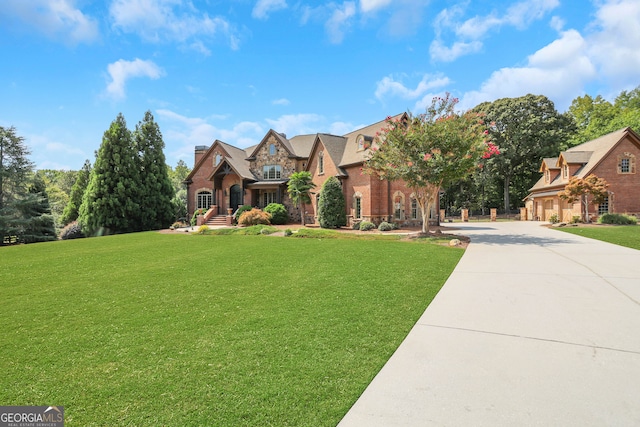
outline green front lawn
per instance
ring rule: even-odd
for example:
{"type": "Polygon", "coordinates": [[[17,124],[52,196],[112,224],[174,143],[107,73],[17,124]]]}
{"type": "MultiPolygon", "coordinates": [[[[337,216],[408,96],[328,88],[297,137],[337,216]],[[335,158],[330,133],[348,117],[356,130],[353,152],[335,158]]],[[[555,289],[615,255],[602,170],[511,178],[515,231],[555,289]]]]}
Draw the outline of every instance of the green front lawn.
{"type": "Polygon", "coordinates": [[[418,242],[349,239],[287,238],[268,236],[219,236],[178,234],[143,233],[126,235],[0,248],[0,326],[0,405],[64,405],[67,425],[196,426],[211,425],[232,426],[335,426],[407,334],[452,271],[463,250],[418,242]]]}
{"type": "Polygon", "coordinates": [[[625,226],[597,225],[591,226],[565,227],[554,229],[582,236],[612,243],[619,245],[636,249],[640,249],[640,226],[635,225],[625,226]]]}

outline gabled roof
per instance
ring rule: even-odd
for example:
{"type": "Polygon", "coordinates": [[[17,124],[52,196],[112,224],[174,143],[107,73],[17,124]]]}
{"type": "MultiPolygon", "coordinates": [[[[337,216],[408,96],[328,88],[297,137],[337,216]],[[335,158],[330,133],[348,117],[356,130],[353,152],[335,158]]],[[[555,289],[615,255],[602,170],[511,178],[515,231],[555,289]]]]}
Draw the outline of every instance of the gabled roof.
{"type": "MultiPolygon", "coordinates": [[[[569,163],[584,165],[571,176],[582,178],[587,177],[615,146],[628,136],[640,147],[640,137],[631,128],[627,127],[573,147],[561,153],[556,163],[557,165],[561,156],[569,163]]],[[[539,192],[547,189],[556,188],[561,188],[567,182],[558,178],[547,184],[542,176],[535,185],[529,190],[532,192],[539,192]]],[[[544,162],[548,161],[545,158],[544,162]]]]}
{"type": "MultiPolygon", "coordinates": [[[[228,153],[224,147],[233,147],[227,144],[226,144],[219,140],[215,140],[214,142],[206,151],[201,157],[199,161],[195,164],[191,171],[184,180],[185,183],[191,180],[193,176],[198,170],[203,163],[206,162],[210,154],[214,151],[215,147],[220,146],[222,150],[228,153]]],[[[203,149],[207,146],[202,146],[203,149]]],[[[201,147],[197,147],[198,149],[201,147]]]]}
{"type": "Polygon", "coordinates": [[[249,164],[245,161],[246,151],[222,142],[219,142],[220,146],[225,149],[228,155],[224,157],[223,161],[221,161],[219,165],[215,167],[209,178],[211,178],[218,173],[225,163],[239,176],[245,179],[255,180],[256,178],[249,169],[249,164]]]}
{"type": "Polygon", "coordinates": [[[567,164],[580,164],[582,165],[587,164],[593,153],[592,151],[563,151],[557,159],[557,163],[556,165],[558,168],[562,164],[561,159],[565,160],[567,164]]]}
{"type": "MultiPolygon", "coordinates": [[[[345,135],[344,136],[347,140],[343,156],[338,166],[344,167],[355,164],[362,163],[367,159],[369,152],[368,150],[362,150],[358,151],[357,138],[360,135],[373,138],[379,132],[384,128],[386,128],[386,119],[356,130],[345,135]]],[[[400,119],[406,116],[406,113],[402,113],[391,117],[391,119],[400,119]]]]}
{"type": "Polygon", "coordinates": [[[343,176],[349,175],[339,166],[347,143],[347,138],[339,136],[323,133],[318,133],[315,137],[313,146],[309,154],[310,156],[316,152],[320,143],[324,146],[324,152],[329,156],[331,160],[336,166],[338,171],[338,175],[343,176]]]}
{"type": "Polygon", "coordinates": [[[543,172],[548,169],[549,170],[559,169],[559,166],[557,166],[558,159],[559,158],[556,157],[552,158],[544,158],[540,167],[539,172],[543,172]]]}

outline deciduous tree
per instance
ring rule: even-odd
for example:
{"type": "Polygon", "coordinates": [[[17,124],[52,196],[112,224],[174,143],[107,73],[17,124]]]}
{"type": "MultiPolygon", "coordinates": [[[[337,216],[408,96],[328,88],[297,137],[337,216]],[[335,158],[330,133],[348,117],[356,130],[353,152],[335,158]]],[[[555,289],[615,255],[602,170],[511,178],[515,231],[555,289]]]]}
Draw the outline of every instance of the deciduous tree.
{"type": "Polygon", "coordinates": [[[484,122],[480,114],[471,112],[460,113],[455,111],[457,100],[448,95],[444,98],[434,98],[426,113],[416,116],[409,114],[406,120],[387,118],[386,125],[375,139],[375,145],[363,167],[364,172],[392,181],[402,179],[413,192],[422,213],[422,232],[427,234],[429,213],[437,200],[440,188],[446,188],[477,168],[480,158],[500,153],[493,143],[486,141],[484,122]]]}
{"type": "Polygon", "coordinates": [[[474,108],[474,111],[484,113],[486,122],[491,124],[489,128],[491,140],[500,147],[501,155],[493,158],[489,161],[491,168],[503,181],[503,201],[505,210],[511,209],[511,193],[518,202],[524,198],[528,191],[538,178],[534,165],[539,165],[543,158],[556,156],[562,142],[566,142],[575,129],[575,124],[569,116],[558,113],[552,101],[545,96],[529,94],[518,98],[505,98],[481,104],[474,108]],[[516,176],[519,184],[516,189],[511,187],[516,176]]]}
{"type": "Polygon", "coordinates": [[[608,195],[608,184],[605,179],[596,176],[592,174],[585,178],[571,177],[564,190],[558,193],[559,197],[571,203],[577,201],[581,201],[581,214],[584,222],[590,222],[589,207],[590,203],[600,204],[604,202],[608,195]]]}

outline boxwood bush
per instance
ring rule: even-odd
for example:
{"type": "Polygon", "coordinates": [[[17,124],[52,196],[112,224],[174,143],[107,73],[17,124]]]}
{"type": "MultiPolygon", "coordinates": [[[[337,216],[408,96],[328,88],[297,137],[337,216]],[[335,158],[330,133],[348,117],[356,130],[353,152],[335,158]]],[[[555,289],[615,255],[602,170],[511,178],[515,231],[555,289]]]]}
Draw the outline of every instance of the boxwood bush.
{"type": "Polygon", "coordinates": [[[282,225],[288,223],[288,213],[284,205],[277,203],[271,203],[264,208],[264,212],[270,213],[271,217],[271,224],[278,225],[282,225]]]}
{"type": "Polygon", "coordinates": [[[606,213],[601,215],[598,219],[598,223],[603,224],[628,225],[637,225],[637,219],[635,216],[622,214],[606,213]]]}
{"type": "Polygon", "coordinates": [[[376,228],[375,224],[369,221],[362,221],[360,224],[360,231],[368,231],[376,228]]]}

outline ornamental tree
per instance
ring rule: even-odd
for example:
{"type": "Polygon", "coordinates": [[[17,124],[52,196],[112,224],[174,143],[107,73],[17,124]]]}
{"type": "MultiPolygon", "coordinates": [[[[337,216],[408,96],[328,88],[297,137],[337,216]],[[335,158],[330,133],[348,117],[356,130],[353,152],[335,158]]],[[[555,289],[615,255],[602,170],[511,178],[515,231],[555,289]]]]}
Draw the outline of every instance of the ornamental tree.
{"type": "Polygon", "coordinates": [[[573,203],[579,200],[581,203],[581,214],[584,222],[590,222],[589,213],[589,203],[599,204],[603,203],[608,195],[608,184],[605,179],[600,178],[593,174],[591,174],[585,178],[571,177],[564,190],[558,193],[559,197],[571,203],[573,203]],[[591,195],[591,201],[589,198],[591,195]]]}
{"type": "Polygon", "coordinates": [[[455,106],[458,100],[447,95],[443,98],[435,97],[424,114],[414,116],[409,113],[406,119],[397,119],[387,118],[386,125],[376,137],[369,157],[363,165],[363,172],[377,176],[381,179],[393,180],[403,180],[412,191],[420,208],[422,216],[422,232],[427,234],[429,213],[436,202],[440,188],[446,188],[463,177],[470,174],[476,169],[481,158],[499,154],[498,147],[486,140],[487,134],[482,115],[478,113],[468,112],[455,112],[455,106]]]}
{"type": "Polygon", "coordinates": [[[301,224],[305,226],[305,204],[311,203],[311,190],[316,186],[312,181],[312,175],[307,171],[299,171],[290,175],[288,185],[288,194],[296,208],[300,204],[302,205],[301,216],[301,224]]]}

